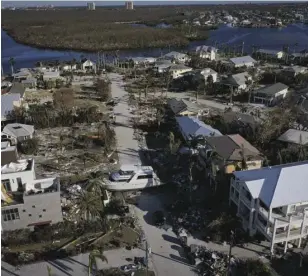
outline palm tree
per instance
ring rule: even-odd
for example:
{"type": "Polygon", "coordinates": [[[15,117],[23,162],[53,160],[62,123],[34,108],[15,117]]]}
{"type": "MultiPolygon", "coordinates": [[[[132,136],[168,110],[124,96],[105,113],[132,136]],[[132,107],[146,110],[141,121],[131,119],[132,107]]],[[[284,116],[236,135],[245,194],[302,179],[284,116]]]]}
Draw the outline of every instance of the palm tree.
{"type": "Polygon", "coordinates": [[[11,67],[11,71],[12,75],[14,74],[14,70],[15,60],[13,57],[10,57],[9,62],[11,67]]]}
{"type": "Polygon", "coordinates": [[[103,185],[104,180],[97,178],[93,179],[90,179],[88,182],[86,189],[88,192],[92,192],[96,194],[97,195],[102,195],[103,193],[103,188],[104,190],[102,183],[103,185]]]}
{"type": "Polygon", "coordinates": [[[77,215],[79,219],[91,220],[94,218],[101,218],[103,207],[103,203],[101,195],[97,194],[92,191],[83,191],[79,192],[74,200],[75,206],[76,206],[74,212],[77,215]]]}
{"type": "Polygon", "coordinates": [[[51,270],[50,266],[47,265],[48,276],[49,276],[53,275],[51,274],[51,270]]]}
{"type": "Polygon", "coordinates": [[[97,270],[98,272],[97,261],[96,259],[98,258],[102,261],[108,263],[108,260],[106,256],[104,255],[102,250],[94,249],[89,254],[89,261],[88,272],[88,276],[93,275],[93,269],[94,267],[96,272],[97,270]]]}

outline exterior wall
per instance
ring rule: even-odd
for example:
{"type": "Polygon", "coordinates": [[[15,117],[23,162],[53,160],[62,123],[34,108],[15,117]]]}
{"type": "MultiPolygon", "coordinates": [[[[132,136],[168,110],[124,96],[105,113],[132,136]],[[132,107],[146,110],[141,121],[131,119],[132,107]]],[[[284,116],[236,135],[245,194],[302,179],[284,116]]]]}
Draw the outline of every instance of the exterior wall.
{"type": "Polygon", "coordinates": [[[280,52],[278,52],[276,56],[279,60],[280,59],[283,58],[284,54],[282,51],[280,52]]]}
{"type": "MultiPolygon", "coordinates": [[[[246,162],[247,166],[247,170],[249,170],[258,169],[262,167],[262,160],[255,160],[253,161],[248,161],[246,162]]],[[[232,162],[232,164],[229,164],[225,166],[225,173],[228,174],[233,173],[236,169],[236,167],[241,167],[241,162],[232,162]]]]}
{"type": "MultiPolygon", "coordinates": [[[[230,183],[229,204],[232,202],[237,206],[237,216],[242,219],[242,227],[249,232],[250,235],[254,235],[258,231],[264,235],[271,243],[271,252],[273,252],[273,247],[275,243],[285,242],[285,253],[287,249],[287,242],[297,240],[299,245],[303,237],[307,236],[308,232],[306,228],[308,224],[308,218],[306,213],[300,215],[296,214],[291,216],[287,216],[290,206],[282,206],[281,211],[281,215],[273,214],[274,209],[270,208],[266,210],[260,206],[260,200],[252,198],[250,199],[245,196],[245,192],[244,183],[236,179],[232,178],[230,183]],[[280,232],[276,231],[280,228],[280,232]],[[247,212],[243,212],[244,209],[247,212]]],[[[299,206],[308,204],[308,202],[296,203],[295,205],[299,206]]]]}
{"type": "MultiPolygon", "coordinates": [[[[12,173],[1,174],[1,180],[4,180],[9,179],[10,181],[11,188],[12,192],[16,192],[18,189],[18,187],[17,178],[21,178],[22,182],[22,184],[29,183],[33,182],[33,181],[35,178],[34,163],[32,165],[32,169],[27,171],[18,172],[12,173]]],[[[31,161],[33,162],[35,161],[31,161]]]]}
{"type": "Polygon", "coordinates": [[[210,60],[214,60],[216,59],[216,55],[215,51],[210,51],[212,52],[201,52],[199,56],[201,57],[199,58],[205,58],[210,60]]]}
{"type": "Polygon", "coordinates": [[[49,193],[30,195],[24,196],[24,203],[22,204],[7,206],[1,208],[2,212],[6,210],[18,208],[19,219],[7,221],[4,221],[4,216],[1,217],[2,230],[13,230],[31,227],[30,224],[34,224],[48,222],[52,224],[63,221],[62,213],[60,197],[60,192],[53,192],[49,193]]]}
{"type": "Polygon", "coordinates": [[[188,68],[186,69],[174,70],[172,71],[172,75],[173,79],[179,78],[181,75],[182,74],[186,72],[192,71],[192,68],[188,68]]]}
{"type": "Polygon", "coordinates": [[[254,63],[252,62],[246,62],[248,63],[236,64],[233,66],[237,68],[245,66],[249,67],[253,67],[254,65],[254,63]]]}

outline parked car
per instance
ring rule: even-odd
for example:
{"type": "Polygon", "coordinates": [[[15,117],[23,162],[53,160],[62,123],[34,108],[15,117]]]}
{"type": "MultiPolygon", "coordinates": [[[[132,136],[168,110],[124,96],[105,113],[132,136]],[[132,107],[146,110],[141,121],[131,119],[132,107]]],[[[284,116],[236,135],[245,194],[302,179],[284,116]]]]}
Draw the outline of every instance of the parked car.
{"type": "Polygon", "coordinates": [[[128,264],[130,265],[124,265],[120,267],[121,270],[126,273],[129,272],[137,270],[139,267],[137,265],[133,264],[128,264]]]}
{"type": "Polygon", "coordinates": [[[155,225],[157,226],[161,226],[165,224],[166,220],[166,218],[163,212],[159,210],[153,213],[153,220],[155,225]]]}

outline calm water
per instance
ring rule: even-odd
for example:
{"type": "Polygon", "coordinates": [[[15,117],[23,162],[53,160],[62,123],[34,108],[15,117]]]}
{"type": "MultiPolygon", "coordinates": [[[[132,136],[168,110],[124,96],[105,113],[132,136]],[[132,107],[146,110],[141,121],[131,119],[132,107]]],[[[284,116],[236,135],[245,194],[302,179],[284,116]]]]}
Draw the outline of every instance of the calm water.
{"type": "MultiPolygon", "coordinates": [[[[235,45],[240,45],[244,40],[245,46],[245,51],[250,52],[253,45],[271,49],[282,49],[283,44],[289,44],[291,51],[297,51],[306,48],[308,49],[308,26],[301,24],[294,24],[282,29],[266,28],[268,29],[235,28],[223,26],[216,30],[211,31],[210,38],[206,41],[199,41],[193,42],[185,49],[180,50],[189,50],[199,45],[205,44],[212,45],[216,43],[220,44],[235,45]],[[294,46],[296,42],[299,46],[294,46]]],[[[27,67],[33,67],[37,61],[52,60],[69,60],[73,58],[80,59],[80,56],[83,55],[88,58],[96,59],[97,58],[96,54],[92,54],[73,51],[63,51],[43,50],[23,45],[17,43],[4,32],[1,30],[1,37],[2,43],[1,47],[2,57],[2,64],[5,72],[9,72],[9,58],[14,56],[16,63],[16,68],[27,67]]],[[[139,56],[159,56],[168,52],[170,48],[160,49],[155,48],[153,49],[119,51],[120,58],[139,56]]]]}

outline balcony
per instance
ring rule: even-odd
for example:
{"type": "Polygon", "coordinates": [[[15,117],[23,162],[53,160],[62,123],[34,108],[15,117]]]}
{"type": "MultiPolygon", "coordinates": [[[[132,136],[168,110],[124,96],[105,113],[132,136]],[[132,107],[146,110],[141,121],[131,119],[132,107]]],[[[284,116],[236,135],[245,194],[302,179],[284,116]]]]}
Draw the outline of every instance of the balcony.
{"type": "Polygon", "coordinates": [[[300,227],[299,229],[290,230],[289,237],[287,237],[287,231],[285,231],[275,235],[275,239],[274,241],[275,243],[297,239],[301,237],[307,236],[308,234],[308,227],[306,227],[303,229],[303,233],[301,235],[301,231],[300,227]]]}
{"type": "MultiPolygon", "coordinates": [[[[289,217],[285,215],[282,213],[272,212],[271,214],[270,221],[273,225],[276,218],[277,220],[276,224],[278,228],[281,227],[288,226],[289,224],[289,217]]],[[[292,215],[291,221],[291,225],[295,227],[300,227],[304,218],[305,214],[303,213],[298,213],[300,214],[292,215]]],[[[259,207],[259,214],[261,214],[264,218],[264,219],[268,220],[269,214],[269,212],[265,209],[263,207],[259,207]]],[[[305,224],[308,225],[308,217],[306,214],[306,220],[305,224]]]]}

